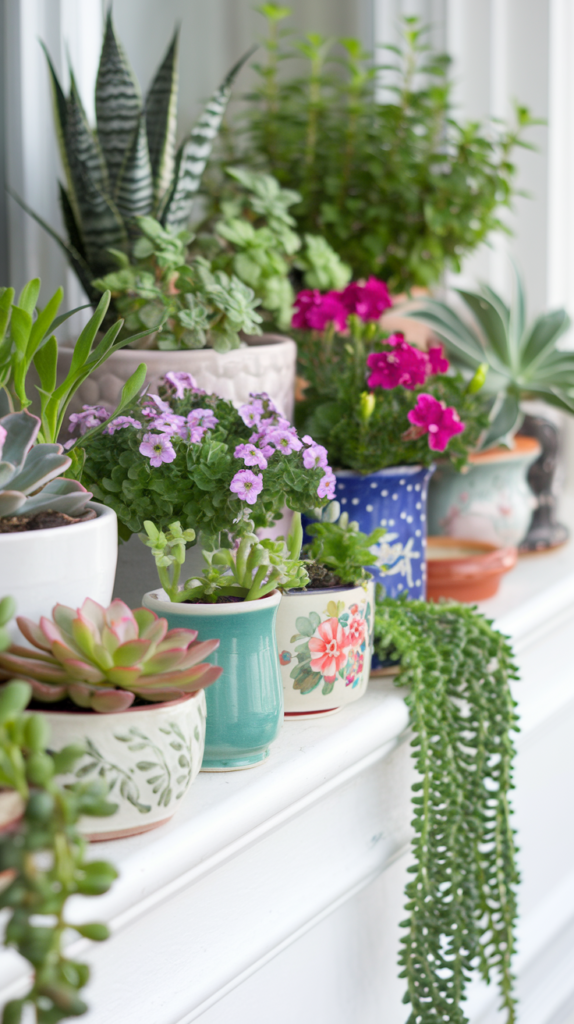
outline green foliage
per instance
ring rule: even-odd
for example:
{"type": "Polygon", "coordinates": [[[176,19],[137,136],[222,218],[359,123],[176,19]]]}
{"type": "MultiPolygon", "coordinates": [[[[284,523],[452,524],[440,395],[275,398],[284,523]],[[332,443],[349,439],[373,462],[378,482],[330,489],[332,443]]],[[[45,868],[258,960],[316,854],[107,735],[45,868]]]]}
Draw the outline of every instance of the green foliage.
{"type": "Polygon", "coordinates": [[[340,505],[336,500],[324,509],[320,521],[307,525],[306,533],[314,539],[303,548],[303,555],[307,559],[332,569],[343,584],[356,585],[371,578],[371,574],[365,570],[373,564],[373,554],[371,548],[379,542],[386,532],[384,528],[378,528],[368,535],[360,531],[358,523],[350,520],[347,512],[340,513],[340,505]]]}
{"type": "Polygon", "coordinates": [[[401,665],[396,684],[409,687],[406,697],[414,736],[411,745],[419,778],[413,786],[414,862],[406,889],[407,904],[400,960],[407,986],[405,1001],[412,1004],[408,1024],[435,1024],[439,1021],[467,1024],[463,1008],[467,983],[473,970],[479,970],[486,981],[497,979],[508,1024],[516,1021],[511,962],[515,947],[517,868],[510,802],[514,748],[512,733],[519,728],[509,682],[518,676],[509,644],[477,610],[454,603],[437,604],[386,599],[377,602],[375,621],[375,650],[382,660],[389,657],[401,665]]]}
{"type": "Polygon", "coordinates": [[[515,192],[513,152],[522,142],[524,130],[534,123],[525,107],[516,106],[516,126],[457,122],[453,106],[448,56],[431,52],[425,41],[425,31],[416,18],[405,18],[402,46],[387,48],[380,68],[355,39],[330,40],[313,33],[294,41],[277,26],[291,11],[268,3],[259,9],[269,22],[265,61],[254,66],[260,80],[249,96],[243,127],[233,126],[231,137],[244,161],[273,173],[280,183],[301,192],[302,202],[293,210],[300,233],[321,234],[352,268],[355,277],[381,276],[395,292],[436,283],[446,268],[459,269],[462,259],[494,231],[503,228],[497,211],[509,205],[515,192]],[[304,73],[287,71],[292,60],[305,62],[304,73]]]}
{"type": "Polygon", "coordinates": [[[12,680],[0,692],[0,784],[18,792],[25,802],[22,819],[15,828],[0,834],[0,871],[8,873],[8,883],[0,894],[0,907],[9,913],[4,939],[5,945],[13,947],[30,963],[34,975],[32,987],[24,997],[10,1001],[4,1006],[2,1024],[20,1024],[27,1005],[33,1007],[37,1024],[50,1024],[85,1013],[88,1008],[79,995],[89,978],[88,966],[68,959],[63,953],[63,936],[70,929],[96,942],[108,938],[108,929],[102,924],[73,925],[66,920],[65,912],[67,900],[75,894],[98,895],[107,891],[117,875],[113,866],[103,861],[87,861],[87,844],[76,829],[80,816],[113,815],[117,806],[106,801],[108,789],[103,780],[80,782],[64,787],[57,783],[57,774],[69,772],[84,750],[71,745],[56,753],[46,753],[50,730],[45,719],[39,714],[22,714],[32,691],[27,683],[12,680]]]}
{"type": "Polygon", "coordinates": [[[351,337],[335,334],[331,328],[321,334],[312,332],[298,339],[299,373],[307,384],[302,401],[296,404],[295,417],[297,426],[302,434],[308,433],[328,451],[330,464],[337,467],[353,469],[364,474],[375,472],[388,466],[407,464],[431,465],[437,455],[429,447],[427,436],[410,437],[407,414],[415,407],[419,394],[426,393],[456,409],[465,427],[464,432],[453,437],[443,455],[460,468],[466,461],[468,452],[474,449],[482,432],[488,425],[488,416],[483,396],[472,392],[461,374],[437,374],[412,390],[401,386],[388,390],[377,388],[373,393],[367,393],[367,357],[371,352],[392,351],[375,322],[365,324],[350,316],[351,337]]]}
{"type": "Polygon", "coordinates": [[[569,413],[574,413],[574,352],[557,349],[557,342],[570,328],[570,319],[564,308],[541,314],[532,324],[527,322],[524,288],[520,275],[516,269],[516,286],[512,304],[508,306],[499,294],[483,283],[478,293],[457,290],[472,320],[463,319],[449,304],[432,299],[419,302],[406,314],[428,325],[444,344],[449,355],[467,377],[488,366],[484,389],[492,395],[490,427],[481,445],[483,449],[499,444],[510,444],[522,421],[520,401],[524,399],[538,399],[569,413]]]}
{"type": "Polygon", "coordinates": [[[98,296],[91,281],[113,269],[114,261],[110,249],[129,253],[130,242],[138,232],[136,217],[143,215],[156,216],[163,225],[178,231],[186,227],[202,175],[227,104],[234,79],[250,53],[246,54],[231,70],[206,105],[198,121],[176,150],[178,71],[178,29],[143,101],[138,83],[114,31],[110,7],[107,17],[95,91],[97,126],[95,132],[89,126],[71,69],[69,96],[65,96],[50,59],[46,52],[52,91],[55,127],[67,187],[60,185],[60,197],[67,238],[62,238],[19,200],[24,207],[61,246],[86,293],[96,305],[98,296]]]}

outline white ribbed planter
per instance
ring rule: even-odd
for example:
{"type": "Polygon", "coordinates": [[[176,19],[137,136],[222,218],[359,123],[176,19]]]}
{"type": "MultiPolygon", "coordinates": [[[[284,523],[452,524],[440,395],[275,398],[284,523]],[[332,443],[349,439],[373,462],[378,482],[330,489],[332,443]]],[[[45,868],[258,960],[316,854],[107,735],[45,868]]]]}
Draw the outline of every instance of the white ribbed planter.
{"type": "MultiPolygon", "coordinates": [[[[107,607],[111,600],[116,569],[118,545],[116,513],[109,508],[96,502],[89,502],[87,506],[97,511],[97,519],[61,527],[15,533],[0,534],[0,597],[10,594],[16,601],[16,614],[25,616],[37,622],[41,616],[50,616],[55,603],[60,603],[77,609],[87,596],[107,607]]],[[[22,640],[15,622],[10,626],[14,639],[22,640]]]]}
{"type": "Polygon", "coordinates": [[[285,592],[279,607],[276,628],[284,694],[285,717],[289,719],[313,718],[336,711],[362,697],[366,691],[370,674],[374,620],[374,584],[372,580],[365,586],[285,592]]]}
{"type": "Polygon", "coordinates": [[[204,690],[172,702],[129,708],[121,713],[69,712],[52,711],[48,704],[42,712],[50,724],[50,747],[56,751],[69,744],[82,744],[87,751],[64,781],[102,777],[110,784],[109,801],[118,805],[116,813],[109,817],[86,817],[80,820],[80,830],[90,838],[98,840],[122,838],[151,830],[170,819],[198,773],[202,762],[205,739],[206,704],[204,690]]]}
{"type": "MultiPolygon", "coordinates": [[[[152,393],[157,390],[161,378],[169,371],[183,371],[191,374],[203,390],[229,400],[238,406],[249,401],[250,392],[267,392],[282,414],[292,422],[297,348],[292,339],[272,334],[260,336],[260,340],[222,355],[211,348],[198,350],[164,351],[122,349],[115,353],[81,385],[69,408],[69,412],[80,411],[82,404],[99,404],[112,411],[116,408],[123,384],[142,362],[146,363],[148,370],[147,382],[152,393]]],[[[63,379],[71,363],[72,349],[61,348],[59,358],[59,379],[63,379]]]]}

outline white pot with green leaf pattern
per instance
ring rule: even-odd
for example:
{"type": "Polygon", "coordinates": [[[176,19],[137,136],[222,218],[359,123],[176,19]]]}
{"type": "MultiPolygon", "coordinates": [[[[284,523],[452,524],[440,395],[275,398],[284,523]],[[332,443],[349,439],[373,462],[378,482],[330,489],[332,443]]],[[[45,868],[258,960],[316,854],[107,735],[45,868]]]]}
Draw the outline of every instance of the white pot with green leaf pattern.
{"type": "Polygon", "coordinates": [[[87,751],[66,781],[104,777],[110,785],[109,801],[117,803],[117,810],[113,817],[84,819],[82,831],[93,840],[123,838],[150,830],[168,821],[177,810],[200,769],[204,751],[206,711],[205,694],[203,690],[172,702],[133,706],[122,712],[103,714],[78,710],[69,712],[51,711],[47,706],[42,709],[50,724],[51,746],[55,751],[69,744],[82,744],[87,751]]]}

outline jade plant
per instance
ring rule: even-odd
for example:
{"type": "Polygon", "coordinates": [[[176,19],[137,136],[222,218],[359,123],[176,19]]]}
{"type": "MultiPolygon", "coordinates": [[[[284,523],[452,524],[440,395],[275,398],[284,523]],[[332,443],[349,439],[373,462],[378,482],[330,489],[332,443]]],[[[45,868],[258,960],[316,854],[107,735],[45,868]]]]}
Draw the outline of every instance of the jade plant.
{"type": "Polygon", "coordinates": [[[427,324],[444,345],[454,364],[469,378],[483,368],[488,370],[483,390],[491,396],[491,423],[480,445],[484,449],[499,443],[508,444],[521,425],[523,414],[520,404],[524,399],[537,399],[568,413],[574,413],[574,353],[557,347],[570,327],[570,318],[564,308],[544,313],[529,323],[527,319],[524,287],[520,274],[516,271],[514,300],[509,306],[501,296],[486,284],[481,285],[479,293],[456,289],[466,308],[467,316],[463,317],[448,303],[433,299],[419,301],[407,311],[408,315],[427,324]]]}
{"type": "Polygon", "coordinates": [[[92,495],[77,480],[64,478],[62,474],[71,467],[72,461],[60,444],[34,443],[40,430],[40,420],[26,411],[12,413],[0,418],[0,519],[7,516],[34,516],[39,513],[48,511],[64,513],[69,516],[82,515],[92,495]]]}
{"type": "Polygon", "coordinates": [[[137,215],[153,215],[165,226],[178,231],[186,227],[201,178],[227,104],[233,81],[249,54],[236,63],[206,105],[198,121],[176,150],[178,75],[178,29],[144,99],[123,48],[116,37],[110,7],[107,16],[95,90],[96,129],[92,131],[82,105],[73,73],[70,69],[70,93],[65,96],[49,56],[48,63],[53,99],[55,127],[67,186],[60,185],[60,197],[67,238],[63,238],[31,210],[23,205],[61,246],[87,295],[95,305],[99,297],[92,280],[115,269],[114,251],[128,254],[132,240],[138,235],[137,215]]]}
{"type": "Polygon", "coordinates": [[[348,512],[341,512],[339,501],[333,501],[322,510],[316,509],[313,516],[319,521],[306,524],[306,533],[312,540],[303,547],[302,554],[313,586],[357,585],[367,582],[371,577],[367,567],[372,566],[374,558],[372,548],[379,543],[387,531],[380,526],[367,535],[361,531],[357,522],[350,519],[348,512]]]}
{"type": "Polygon", "coordinates": [[[49,728],[43,715],[24,713],[31,695],[31,685],[15,679],[0,690],[0,784],[17,792],[23,801],[23,813],[19,822],[0,835],[0,871],[3,875],[4,886],[0,895],[0,906],[7,914],[4,944],[15,949],[30,965],[33,975],[31,988],[23,997],[8,1001],[3,1007],[2,1024],[17,1024],[31,1018],[38,1024],[51,1024],[84,1014],[88,1008],[80,994],[89,979],[89,967],[64,955],[64,936],[72,931],[92,941],[104,941],[109,935],[106,925],[98,923],[74,924],[66,918],[67,901],[74,895],[94,896],[104,894],[118,875],[114,867],[103,860],[87,860],[87,844],[77,830],[79,817],[111,815],[117,806],[107,801],[108,788],[104,780],[78,781],[63,787],[56,776],[70,772],[84,752],[83,748],[71,745],[58,752],[47,751],[49,728]],[[28,1007],[32,1009],[33,1018],[26,1016],[28,1007]]]}
{"type": "Polygon", "coordinates": [[[376,601],[375,650],[380,660],[397,668],[396,684],[405,687],[413,735],[411,746],[417,777],[412,789],[414,835],[411,848],[413,861],[405,893],[407,901],[399,961],[406,984],[405,1000],[411,1007],[407,1024],[468,1023],[464,1008],[468,982],[476,969],[486,981],[497,981],[507,1024],[517,1021],[512,968],[515,940],[518,874],[510,798],[513,785],[514,733],[519,728],[510,683],[518,675],[509,643],[485,617],[472,608],[457,604],[387,599],[376,601]]]}
{"type": "Polygon", "coordinates": [[[0,674],[6,678],[16,674],[30,683],[35,699],[48,704],[69,698],[77,707],[103,713],[124,711],[137,700],[152,703],[175,700],[211,685],[221,674],[222,669],[201,661],[219,647],[219,640],[197,642],[197,631],[184,629],[168,630],[168,623],[150,610],[142,608],[131,611],[121,600],[114,600],[107,610],[89,598],[76,610],[58,603],[53,610],[53,621],[44,616],[38,625],[23,617],[17,618],[20,631],[32,648],[14,644],[0,655],[0,674]]]}

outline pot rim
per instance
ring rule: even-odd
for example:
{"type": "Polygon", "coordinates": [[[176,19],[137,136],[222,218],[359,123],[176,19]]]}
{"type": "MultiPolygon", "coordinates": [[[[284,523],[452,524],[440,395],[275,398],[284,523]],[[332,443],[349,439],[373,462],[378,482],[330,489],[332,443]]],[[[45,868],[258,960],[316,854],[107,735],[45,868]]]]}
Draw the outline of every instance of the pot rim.
{"type": "Polygon", "coordinates": [[[129,712],[145,712],[173,707],[198,697],[204,690],[200,689],[190,694],[185,694],[181,697],[171,701],[158,702],[141,705],[135,707],[131,706],[122,711],[108,712],[97,712],[90,709],[80,709],[77,711],[64,711],[54,708],[54,705],[46,704],[46,708],[40,708],[28,709],[30,714],[57,714],[74,719],[82,718],[95,719],[105,719],[109,720],[113,715],[121,715],[122,717],[129,712]]]}
{"type": "Polygon", "coordinates": [[[441,543],[446,547],[455,547],[467,543],[484,549],[480,552],[456,558],[436,559],[427,556],[429,585],[439,585],[445,582],[453,583],[458,581],[462,584],[465,579],[469,581],[500,575],[511,570],[517,562],[518,551],[515,546],[508,545],[501,547],[485,542],[462,538],[444,537],[428,537],[427,542],[427,552],[432,549],[436,542],[441,543]]]}
{"type": "MultiPolygon", "coordinates": [[[[225,353],[219,353],[213,348],[207,346],[201,349],[164,350],[140,348],[123,348],[116,352],[112,352],[103,365],[104,368],[112,358],[117,363],[127,360],[130,355],[135,356],[145,352],[146,360],[166,362],[166,357],[173,356],[189,355],[193,360],[206,352],[212,353],[216,356],[224,358],[240,351],[247,351],[252,348],[274,348],[287,342],[296,345],[295,341],[290,336],[264,331],[261,335],[247,336],[243,338],[240,348],[231,350],[225,353]],[[250,338],[261,338],[261,341],[251,341],[250,338]]],[[[74,351],[74,345],[61,345],[61,351],[70,353],[70,357],[74,351]]]]}
{"type": "Polygon", "coordinates": [[[335,468],[333,471],[336,477],[360,479],[367,479],[384,475],[408,475],[413,476],[420,471],[433,472],[435,468],[434,462],[429,466],[424,466],[420,464],[390,466],[367,474],[362,474],[358,471],[349,469],[341,469],[335,468]]]}
{"type": "Polygon", "coordinates": [[[96,518],[81,522],[70,524],[64,527],[49,527],[31,531],[25,531],[14,533],[0,533],[0,544],[5,543],[7,538],[11,543],[23,543],[30,544],[31,535],[52,538],[54,534],[60,534],[65,531],[66,536],[69,536],[68,531],[76,531],[88,529],[94,529],[96,524],[110,517],[117,518],[115,511],[108,506],[102,503],[94,501],[89,501],[85,507],[95,509],[97,513],[96,518]]]}
{"type": "Polygon", "coordinates": [[[171,602],[162,587],[144,594],[143,601],[144,606],[159,613],[166,612],[178,615],[187,615],[191,614],[206,617],[214,614],[219,615],[228,615],[247,614],[262,607],[261,602],[268,601],[267,607],[275,607],[279,605],[282,596],[279,590],[274,590],[256,601],[247,601],[221,604],[195,604],[180,602],[171,602]],[[146,604],[146,598],[150,603],[146,604]],[[162,599],[159,595],[164,595],[162,599]]]}
{"type": "Polygon", "coordinates": [[[517,460],[538,454],[542,451],[542,447],[540,443],[537,439],[521,435],[516,435],[513,439],[513,447],[509,449],[499,445],[483,452],[470,453],[468,460],[471,465],[476,465],[487,464],[493,462],[500,462],[517,460]]]}
{"type": "MultiPolygon", "coordinates": [[[[326,588],[316,588],[308,590],[301,588],[290,588],[282,592],[282,597],[312,597],[327,594],[347,592],[358,590],[364,590],[366,593],[366,589],[360,582],[359,584],[339,585],[341,586],[326,588]]],[[[373,582],[372,578],[365,582],[367,585],[373,582]]]]}

